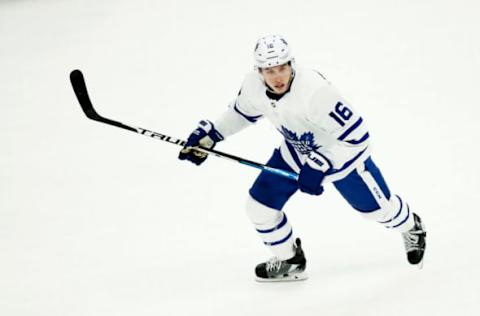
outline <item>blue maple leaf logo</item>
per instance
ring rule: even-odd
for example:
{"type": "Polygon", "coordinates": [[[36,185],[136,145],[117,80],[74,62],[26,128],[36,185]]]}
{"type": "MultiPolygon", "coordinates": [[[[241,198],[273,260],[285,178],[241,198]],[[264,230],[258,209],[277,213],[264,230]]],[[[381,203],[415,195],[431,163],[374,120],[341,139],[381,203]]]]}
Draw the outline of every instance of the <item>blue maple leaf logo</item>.
{"type": "Polygon", "coordinates": [[[283,126],[281,126],[281,131],[280,131],[284,137],[288,140],[298,140],[298,137],[296,133],[292,131],[289,130],[283,126]]]}
{"type": "Polygon", "coordinates": [[[307,132],[303,133],[300,137],[294,132],[289,130],[282,125],[280,132],[293,147],[302,154],[307,154],[311,152],[311,151],[315,151],[321,147],[315,143],[315,138],[313,132],[307,132]]]}

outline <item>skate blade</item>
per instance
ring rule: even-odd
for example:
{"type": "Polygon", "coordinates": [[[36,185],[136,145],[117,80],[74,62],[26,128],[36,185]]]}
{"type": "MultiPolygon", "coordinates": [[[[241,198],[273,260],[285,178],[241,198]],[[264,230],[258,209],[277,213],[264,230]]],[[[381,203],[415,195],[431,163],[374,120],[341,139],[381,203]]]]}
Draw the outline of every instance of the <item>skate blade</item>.
{"type": "Polygon", "coordinates": [[[423,259],[417,264],[416,265],[419,270],[423,269],[424,260],[423,259]]]}
{"type": "MultiPolygon", "coordinates": [[[[424,251],[421,261],[416,265],[419,270],[423,269],[424,261],[425,257],[424,257],[425,255],[426,245],[425,243],[424,251]]],[[[424,232],[426,232],[426,230],[425,226],[423,222],[421,222],[421,227],[424,232]]]]}
{"type": "Polygon", "coordinates": [[[279,282],[289,282],[302,281],[308,279],[308,275],[305,273],[300,273],[296,274],[292,274],[285,276],[273,278],[268,278],[268,279],[256,277],[255,280],[258,282],[262,283],[279,282]]]}

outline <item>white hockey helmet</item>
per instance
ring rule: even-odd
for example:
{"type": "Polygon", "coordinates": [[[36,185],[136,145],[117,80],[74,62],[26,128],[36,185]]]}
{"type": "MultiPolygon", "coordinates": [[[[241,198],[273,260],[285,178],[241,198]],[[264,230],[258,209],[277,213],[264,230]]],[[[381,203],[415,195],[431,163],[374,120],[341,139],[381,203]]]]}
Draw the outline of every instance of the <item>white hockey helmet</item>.
{"type": "Polygon", "coordinates": [[[260,38],[257,42],[254,51],[254,67],[255,69],[272,67],[284,64],[288,62],[294,63],[294,58],[288,43],[281,35],[271,35],[260,38]]]}

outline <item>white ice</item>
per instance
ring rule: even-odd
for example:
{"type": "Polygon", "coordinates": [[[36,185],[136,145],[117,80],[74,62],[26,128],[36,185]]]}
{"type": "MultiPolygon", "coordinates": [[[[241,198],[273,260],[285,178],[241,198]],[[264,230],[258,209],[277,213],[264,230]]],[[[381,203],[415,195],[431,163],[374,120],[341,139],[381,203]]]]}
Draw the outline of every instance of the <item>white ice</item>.
{"type": "MultiPolygon", "coordinates": [[[[253,1],[53,0],[1,0],[0,11],[0,316],[238,315],[480,315],[479,149],[480,3],[474,0],[253,1]],[[285,208],[308,257],[309,281],[284,284],[260,284],[253,281],[254,265],[270,256],[251,227],[243,208],[249,186],[258,174],[257,170],[212,157],[200,168],[177,160],[178,147],[88,120],[81,111],[67,77],[75,67],[84,71],[92,100],[102,115],[184,139],[200,118],[215,119],[235,96],[245,73],[252,68],[251,55],[256,38],[269,33],[283,33],[293,46],[298,63],[318,69],[359,109],[369,126],[374,145],[374,157],[392,190],[408,200],[411,208],[422,216],[428,229],[428,247],[423,271],[407,265],[400,236],[358,216],[330,185],[321,198],[297,193],[285,208]]],[[[264,163],[281,139],[266,120],[221,144],[216,148],[264,163]]]]}

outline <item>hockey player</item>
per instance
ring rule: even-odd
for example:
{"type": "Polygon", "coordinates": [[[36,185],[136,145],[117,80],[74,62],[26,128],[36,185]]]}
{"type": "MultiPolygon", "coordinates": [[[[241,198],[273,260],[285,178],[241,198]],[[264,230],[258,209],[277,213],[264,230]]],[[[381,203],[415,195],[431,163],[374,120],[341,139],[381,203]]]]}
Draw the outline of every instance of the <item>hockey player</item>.
{"type": "Polygon", "coordinates": [[[287,41],[279,35],[271,35],[259,39],[254,50],[254,71],[247,74],[238,95],[229,106],[226,112],[214,122],[202,120],[188,138],[186,145],[179,155],[179,159],[188,160],[199,166],[208,156],[194,149],[197,145],[212,148],[220,141],[265,117],[269,119],[274,127],[285,137],[266,165],[296,173],[300,176],[297,181],[262,171],[250,188],[246,206],[247,214],[264,243],[274,254],[273,258],[256,266],[256,280],[263,281],[305,280],[306,259],[299,238],[294,238],[291,225],[282,209],[287,201],[297,190],[314,195],[322,194],[324,185],[331,182],[352,207],[367,219],[375,221],[388,228],[400,232],[404,242],[409,263],[421,267],[425,248],[426,234],[424,226],[419,216],[412,212],[404,199],[391,193],[380,171],[372,159],[369,145],[370,137],[364,121],[357,110],[317,71],[297,67],[287,41]]]}

